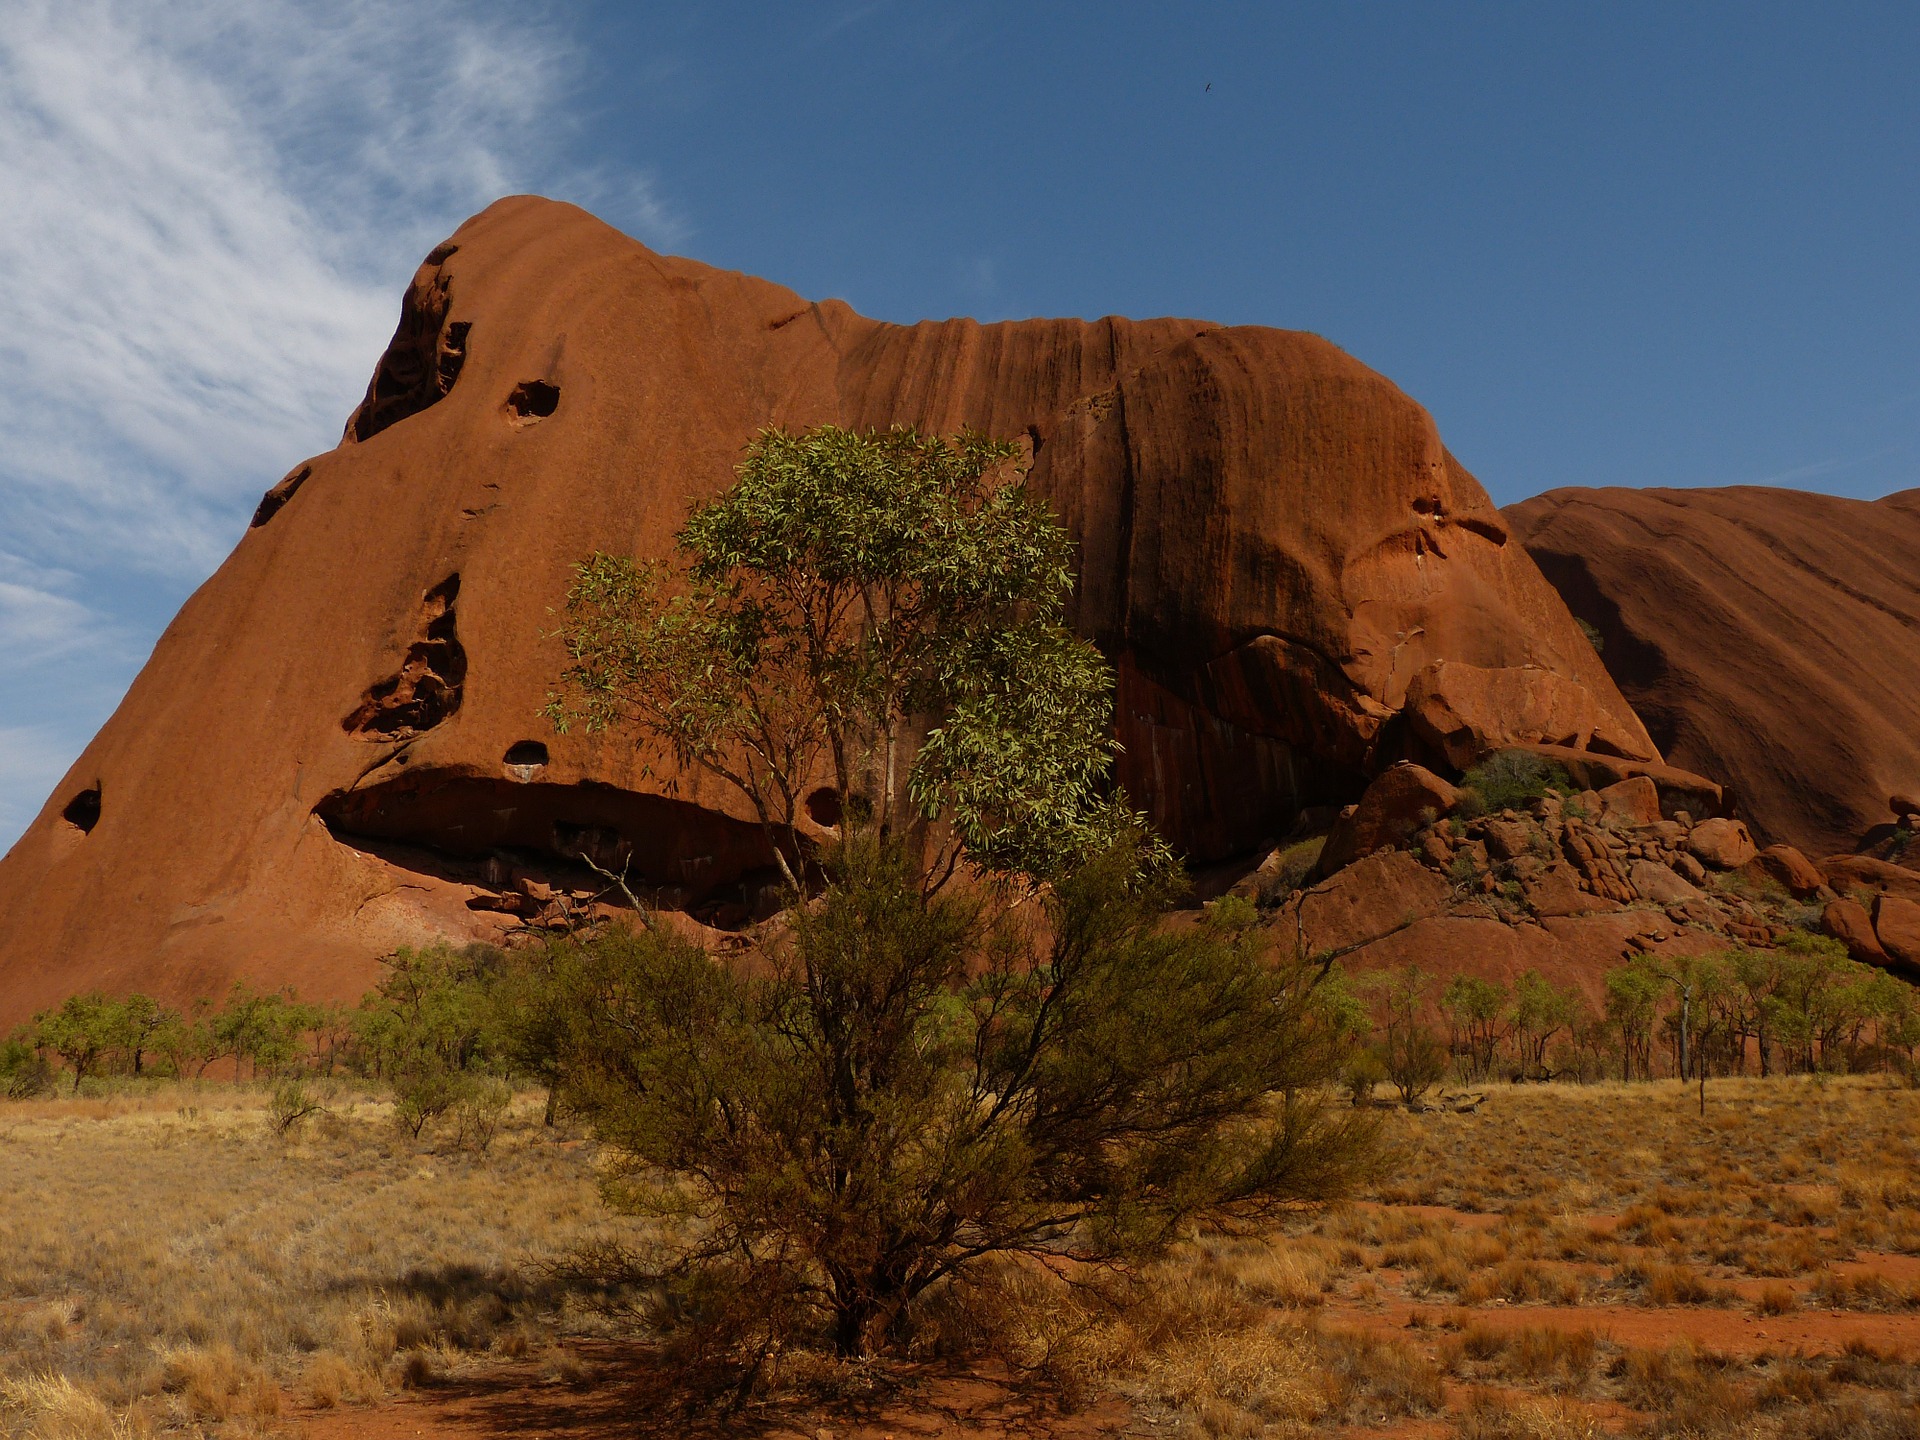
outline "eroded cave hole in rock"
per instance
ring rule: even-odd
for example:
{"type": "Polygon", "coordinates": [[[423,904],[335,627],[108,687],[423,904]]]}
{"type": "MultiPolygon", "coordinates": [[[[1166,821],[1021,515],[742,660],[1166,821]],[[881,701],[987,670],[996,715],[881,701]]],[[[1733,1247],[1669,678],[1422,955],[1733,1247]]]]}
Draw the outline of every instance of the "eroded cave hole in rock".
{"type": "Polygon", "coordinates": [[[568,785],[486,778],[429,767],[359,789],[333,792],[314,811],[335,838],[405,869],[478,888],[470,907],[531,917],[564,897],[578,904],[593,899],[624,907],[626,898],[608,876],[619,876],[648,907],[682,911],[719,928],[738,928],[776,912],[785,897],[778,868],[762,827],[689,803],[593,782],[568,785]]]}
{"type": "Polygon", "coordinates": [[[263,494],[248,528],[257,528],[265,524],[277,514],[312,474],[311,464],[302,464],[263,494]]]}
{"type": "Polygon", "coordinates": [[[522,381],[508,397],[506,408],[517,421],[524,424],[549,417],[555,413],[560,395],[559,387],[543,381],[522,381]]]}
{"type": "Polygon", "coordinates": [[[503,757],[503,764],[506,770],[518,780],[524,782],[531,781],[539,771],[549,764],[549,754],[547,746],[542,742],[535,740],[519,740],[509,747],[503,757]]]}
{"type": "Polygon", "coordinates": [[[101,790],[97,785],[83,790],[74,795],[62,811],[62,819],[85,833],[90,833],[95,827],[101,815],[101,790]]]}
{"type": "Polygon", "coordinates": [[[838,791],[830,787],[821,787],[809,793],[804,800],[807,813],[814,823],[824,828],[833,828],[839,824],[843,816],[843,805],[838,791]]]}
{"type": "Polygon", "coordinates": [[[403,300],[401,319],[379,363],[362,402],[347,422],[347,435],[361,442],[436,403],[454,388],[466,356],[471,322],[448,321],[451,281],[444,264],[456,247],[438,246],[416,273],[403,300]]]}
{"type": "Polygon", "coordinates": [[[451,391],[458,377],[466,356],[467,338],[471,328],[471,322],[450,322],[440,343],[437,366],[438,388],[441,397],[451,391]]]}
{"type": "Polygon", "coordinates": [[[355,737],[376,740],[408,740],[436,726],[460,708],[467,658],[458,638],[455,606],[461,581],[457,572],[427,591],[423,598],[419,637],[410,647],[398,671],[368,688],[359,705],[342,720],[342,728],[355,737]]]}

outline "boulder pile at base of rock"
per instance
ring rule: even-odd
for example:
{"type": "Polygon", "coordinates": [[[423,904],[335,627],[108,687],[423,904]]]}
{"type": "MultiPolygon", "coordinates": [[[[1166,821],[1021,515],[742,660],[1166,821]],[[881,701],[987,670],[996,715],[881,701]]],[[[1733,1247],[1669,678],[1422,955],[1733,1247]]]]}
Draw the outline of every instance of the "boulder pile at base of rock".
{"type": "Polygon", "coordinates": [[[1541,796],[1523,809],[1471,816],[1461,802],[1470,796],[1418,767],[1404,764],[1382,774],[1328,837],[1322,855],[1346,856],[1372,839],[1382,843],[1342,864],[1316,866],[1305,885],[1279,849],[1233,888],[1276,914],[1282,934],[1293,934],[1305,955],[1336,954],[1352,967],[1377,969],[1411,962],[1434,974],[1470,973],[1507,983],[1529,968],[1598,1000],[1604,972],[1637,954],[1702,954],[1734,947],[1772,947],[1797,931],[1826,934],[1844,943],[1852,957],[1920,982],[1920,871],[1866,857],[1835,856],[1822,867],[1788,846],[1757,850],[1739,820],[1659,814],[1651,782],[1637,776],[1599,790],[1541,796]],[[1382,816],[1418,817],[1392,826],[1382,816]]]}

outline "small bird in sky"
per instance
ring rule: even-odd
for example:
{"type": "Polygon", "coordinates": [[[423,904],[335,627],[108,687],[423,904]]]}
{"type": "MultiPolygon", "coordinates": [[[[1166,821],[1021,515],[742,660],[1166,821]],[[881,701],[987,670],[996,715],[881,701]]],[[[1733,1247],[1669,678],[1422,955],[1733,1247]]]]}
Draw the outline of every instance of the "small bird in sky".
{"type": "Polygon", "coordinates": [[[1212,88],[1211,82],[1207,82],[1204,89],[1208,92],[1210,92],[1212,88]]]}

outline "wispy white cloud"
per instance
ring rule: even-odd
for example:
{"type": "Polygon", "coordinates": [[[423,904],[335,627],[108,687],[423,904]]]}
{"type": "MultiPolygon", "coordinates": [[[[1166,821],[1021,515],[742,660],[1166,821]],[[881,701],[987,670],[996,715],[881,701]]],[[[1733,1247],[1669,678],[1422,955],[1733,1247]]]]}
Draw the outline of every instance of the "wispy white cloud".
{"type": "Polygon", "coordinates": [[[1757,486],[1793,486],[1811,480],[1859,468],[1884,459],[1899,452],[1906,447],[1902,445],[1882,446],[1869,453],[1846,457],[1834,457],[1769,474],[1759,478],[1732,482],[1757,486]]]}
{"type": "Polygon", "coordinates": [[[664,197],[657,173],[647,169],[614,168],[600,165],[575,168],[555,176],[542,193],[577,204],[655,249],[666,252],[680,251],[693,236],[693,228],[683,211],[664,197]]]}
{"type": "Polygon", "coordinates": [[[98,643],[104,618],[72,594],[80,587],[78,576],[70,572],[49,571],[18,556],[0,551],[0,657],[0,678],[24,666],[98,643]]]}
{"type": "Polygon", "coordinates": [[[0,442],[0,518],[15,541],[62,557],[106,554],[156,573],[202,574],[226,548],[240,498],[334,437],[393,321],[398,285],[422,251],[462,215],[508,188],[528,130],[553,91],[558,52],[471,7],[431,0],[410,7],[296,0],[52,3],[28,0],[0,28],[0,191],[9,198],[0,241],[0,359],[14,418],[0,442]]]}
{"type": "Polygon", "coordinates": [[[69,744],[56,725],[0,725],[0,834],[8,845],[36,815],[55,781],[73,759],[69,744]]]}
{"type": "Polygon", "coordinates": [[[226,554],[258,492],[304,456],[332,446],[392,328],[401,289],[421,255],[464,217],[504,192],[535,188],[595,198],[657,243],[686,231],[649,176],[583,176],[562,163],[567,85],[577,58],[540,6],[477,0],[168,0],[9,0],[0,42],[0,389],[9,401],[0,464],[0,734],[38,736],[0,771],[0,847],[43,796],[48,766],[78,750],[165,615],[122,613],[162,592],[179,597],[226,554]],[[118,678],[80,698],[63,677],[75,651],[92,648],[118,678]]]}

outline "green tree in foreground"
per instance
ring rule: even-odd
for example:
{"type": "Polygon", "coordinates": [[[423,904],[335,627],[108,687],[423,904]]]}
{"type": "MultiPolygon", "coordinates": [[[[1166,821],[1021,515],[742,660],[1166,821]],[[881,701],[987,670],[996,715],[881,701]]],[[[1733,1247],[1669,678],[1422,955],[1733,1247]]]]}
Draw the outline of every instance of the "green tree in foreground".
{"type": "Polygon", "coordinates": [[[909,429],[859,434],[828,426],[797,436],[769,429],[750,446],[733,488],[693,510],[679,533],[679,569],[598,553],[579,566],[560,629],[570,662],[547,709],[557,728],[624,726],[735,787],[753,807],[789,885],[798,890],[807,864],[794,833],[804,805],[823,788],[834,794],[824,813],[895,835],[944,819],[947,845],[924,867],[937,882],[951,874],[962,853],[986,869],[1049,875],[1111,843],[1133,820],[1109,796],[1112,676],[1100,654],[1061,623],[1072,581],[1070,537],[1011,470],[1015,447],[976,436],[922,437],[909,429]]]}
{"type": "Polygon", "coordinates": [[[753,953],[721,960],[659,926],[583,944],[556,971],[573,985],[555,1075],[622,1161],[610,1191],[622,1204],[675,1217],[682,1312],[743,1315],[761,1335],[817,1316],[844,1355],[884,1345],[912,1300],[986,1256],[1017,1252],[1121,1262],[1153,1254],[1193,1220],[1246,1217],[1337,1192],[1365,1163],[1372,1118],[1325,1103],[1352,1040],[1318,969],[1272,963],[1243,904],[1225,904],[1201,927],[1167,925],[1178,870],[1111,788],[1111,670],[1062,624],[1072,545],[1056,518],[1009,474],[1013,448],[976,437],[923,438],[908,430],[858,435],[828,427],[799,437],[769,430],[750,447],[735,486],[688,517],[679,574],[600,554],[580,566],[561,632],[571,661],[550,710],[557,725],[624,726],[739,788],[763,823],[796,903],[753,953]],[[829,788],[839,840],[816,855],[803,850],[796,821],[829,788]],[[1018,883],[949,885],[969,870],[1018,883]]]}
{"type": "Polygon", "coordinates": [[[1025,928],[994,917],[977,897],[926,896],[901,848],[867,838],[834,857],[835,883],[758,966],[731,968],[669,931],[622,932],[586,950],[570,1068],[572,1099],[625,1159],[608,1193],[618,1204],[688,1222],[683,1265],[765,1312],[821,1313],[838,1351],[858,1355],[881,1343],[915,1297],[986,1255],[1020,1252],[1103,1262],[1138,1260],[1162,1250],[1192,1221],[1251,1218],[1339,1192],[1366,1164],[1372,1119],[1328,1106],[1327,1085],[1346,1055],[1347,1017],[1320,1005],[1311,970],[1275,964],[1235,915],[1176,931],[1161,923],[1166,893],[1141,884],[1137,855],[1117,849],[1061,881],[1046,897],[1044,923],[1025,928]]]}

